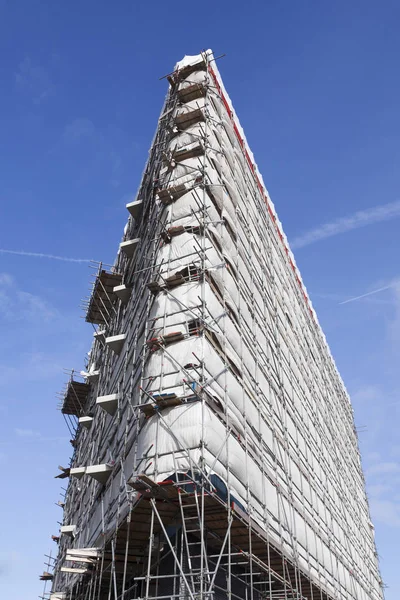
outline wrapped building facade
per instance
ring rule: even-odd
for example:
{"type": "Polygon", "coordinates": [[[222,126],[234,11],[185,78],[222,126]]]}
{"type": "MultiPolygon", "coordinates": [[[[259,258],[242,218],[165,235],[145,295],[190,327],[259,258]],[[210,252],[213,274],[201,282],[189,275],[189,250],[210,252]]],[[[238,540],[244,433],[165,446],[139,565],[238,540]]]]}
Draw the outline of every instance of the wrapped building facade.
{"type": "Polygon", "coordinates": [[[99,267],[85,318],[96,326],[84,381],[72,376],[63,399],[62,410],[74,426],[73,459],[59,476],[69,478],[52,582],[51,599],[91,600],[145,598],[230,598],[262,600],[380,600],[383,593],[351,405],[312,307],[279,222],[210,51],[180,61],[168,79],[169,88],[136,201],[127,205],[130,215],[114,266],[108,270],[99,267]]]}

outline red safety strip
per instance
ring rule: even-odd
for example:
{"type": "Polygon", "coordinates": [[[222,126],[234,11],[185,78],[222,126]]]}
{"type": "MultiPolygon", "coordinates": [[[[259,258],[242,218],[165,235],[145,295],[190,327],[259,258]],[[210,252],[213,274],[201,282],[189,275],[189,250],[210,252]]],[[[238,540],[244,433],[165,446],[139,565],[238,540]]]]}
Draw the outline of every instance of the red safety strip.
{"type": "Polygon", "coordinates": [[[252,162],[247,149],[244,144],[244,141],[241,137],[238,127],[234,120],[233,113],[225,96],[223,93],[215,72],[209,64],[208,66],[208,70],[229,116],[232,121],[234,131],[238,141],[243,151],[249,167],[256,179],[257,185],[267,207],[269,214],[273,221],[279,237],[284,246],[285,252],[289,258],[289,263],[295,275],[296,280],[300,288],[312,317],[315,319],[314,314],[309,304],[309,299],[305,291],[295,266],[292,260],[289,256],[289,250],[284,241],[283,235],[277,223],[277,219],[274,213],[266,195],[265,190],[256,172],[254,164],[252,162]]]}

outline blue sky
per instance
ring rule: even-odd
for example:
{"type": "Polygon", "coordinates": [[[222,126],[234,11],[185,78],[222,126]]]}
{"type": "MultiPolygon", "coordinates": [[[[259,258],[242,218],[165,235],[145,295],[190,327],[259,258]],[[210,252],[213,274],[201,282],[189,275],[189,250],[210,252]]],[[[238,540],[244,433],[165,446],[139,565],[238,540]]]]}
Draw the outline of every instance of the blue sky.
{"type": "MultiPolygon", "coordinates": [[[[166,81],[158,81],[183,56],[211,46],[216,54],[227,53],[218,65],[288,237],[294,241],[296,258],[354,405],[384,581],[388,585],[387,600],[397,600],[400,592],[398,537],[400,533],[400,465],[399,412],[400,307],[399,98],[400,6],[397,1],[339,0],[246,1],[224,0],[211,4],[89,0],[82,2],[0,0],[0,206],[0,249],[112,262],[127,217],[124,204],[135,195],[166,90],[166,81]],[[382,288],[387,289],[347,303],[342,302],[382,288]]],[[[43,554],[57,549],[49,537],[58,531],[60,484],[53,477],[72,453],[67,430],[57,409],[57,394],[67,379],[64,369],[81,369],[91,338],[91,327],[81,318],[80,299],[88,293],[91,272],[87,264],[0,252],[0,465],[2,470],[0,576],[0,589],[9,600],[24,600],[43,591],[37,575],[43,571],[43,554]]]]}

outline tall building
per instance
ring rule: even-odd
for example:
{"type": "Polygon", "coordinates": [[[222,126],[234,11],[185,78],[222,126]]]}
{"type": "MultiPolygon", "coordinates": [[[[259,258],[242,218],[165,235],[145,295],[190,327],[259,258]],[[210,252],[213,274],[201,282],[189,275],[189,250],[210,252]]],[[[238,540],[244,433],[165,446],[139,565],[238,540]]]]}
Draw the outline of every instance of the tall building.
{"type": "Polygon", "coordinates": [[[59,549],[53,572],[41,576],[51,580],[50,600],[206,599],[271,600],[380,600],[383,593],[351,405],[272,204],[210,51],[181,60],[168,78],[169,88],[136,201],[126,205],[130,214],[113,268],[98,267],[85,319],[95,326],[94,339],[83,377],[72,375],[62,400],[62,411],[72,430],[74,451],[70,466],[61,469],[59,476],[69,482],[63,504],[63,523],[55,538],[59,549]]]}

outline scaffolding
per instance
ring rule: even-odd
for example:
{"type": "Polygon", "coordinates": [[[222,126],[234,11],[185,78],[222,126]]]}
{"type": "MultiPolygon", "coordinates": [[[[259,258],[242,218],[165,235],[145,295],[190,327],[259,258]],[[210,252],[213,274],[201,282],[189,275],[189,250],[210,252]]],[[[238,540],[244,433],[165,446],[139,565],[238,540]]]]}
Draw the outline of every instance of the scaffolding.
{"type": "Polygon", "coordinates": [[[100,264],[86,309],[86,320],[98,326],[79,387],[71,377],[63,407],[74,406],[73,455],[69,467],[61,467],[61,478],[68,478],[60,534],[52,537],[59,547],[53,573],[44,572],[53,589],[42,596],[51,600],[160,600],[176,598],[187,600],[380,600],[383,593],[351,406],[268,195],[219,74],[211,50],[182,60],[168,77],[169,87],[137,198],[126,206],[130,214],[114,267],[105,272],[100,264]],[[84,398],[77,393],[83,384],[87,393],[84,398]]]}

